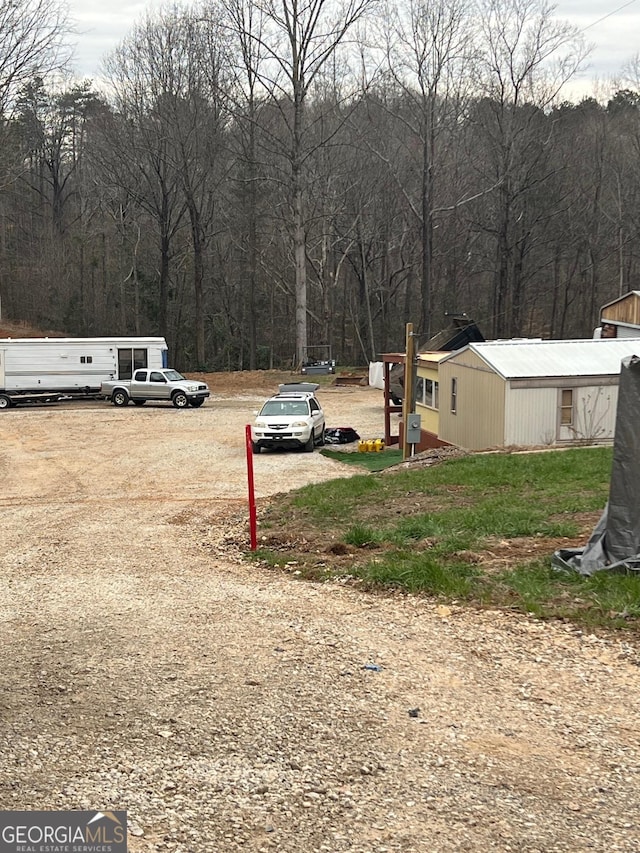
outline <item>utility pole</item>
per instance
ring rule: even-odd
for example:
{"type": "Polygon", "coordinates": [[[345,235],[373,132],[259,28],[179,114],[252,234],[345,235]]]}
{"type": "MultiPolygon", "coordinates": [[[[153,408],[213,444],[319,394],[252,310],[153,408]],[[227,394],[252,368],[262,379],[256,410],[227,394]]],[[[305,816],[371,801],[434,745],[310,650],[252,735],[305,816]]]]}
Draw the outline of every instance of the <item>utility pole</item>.
{"type": "Polygon", "coordinates": [[[414,372],[415,350],[415,342],[412,323],[406,323],[405,362],[403,404],[403,461],[406,461],[412,455],[412,451],[406,437],[409,418],[413,411],[414,403],[414,372]]]}

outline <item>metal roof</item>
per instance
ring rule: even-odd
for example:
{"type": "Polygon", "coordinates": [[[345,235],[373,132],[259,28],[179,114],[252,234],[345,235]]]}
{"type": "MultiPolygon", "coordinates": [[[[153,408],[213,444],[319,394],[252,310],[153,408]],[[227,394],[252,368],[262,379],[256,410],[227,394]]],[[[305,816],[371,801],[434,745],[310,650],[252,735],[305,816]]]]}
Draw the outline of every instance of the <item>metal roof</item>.
{"type": "Polygon", "coordinates": [[[469,350],[473,351],[504,379],[615,375],[620,373],[622,359],[634,355],[640,355],[640,338],[555,340],[525,339],[471,343],[465,349],[449,354],[445,360],[450,360],[460,353],[469,350]]]}

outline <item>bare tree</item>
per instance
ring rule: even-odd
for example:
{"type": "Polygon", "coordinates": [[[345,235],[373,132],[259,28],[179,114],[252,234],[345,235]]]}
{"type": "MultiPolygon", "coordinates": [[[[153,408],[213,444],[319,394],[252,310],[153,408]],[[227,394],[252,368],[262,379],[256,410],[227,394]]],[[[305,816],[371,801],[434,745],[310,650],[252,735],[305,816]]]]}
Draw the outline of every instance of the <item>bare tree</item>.
{"type": "Polygon", "coordinates": [[[70,30],[66,11],[61,0],[0,0],[0,116],[6,117],[20,90],[34,78],[44,77],[51,72],[61,70],[68,60],[70,51],[65,45],[65,40],[70,30]]]}
{"type": "Polygon", "coordinates": [[[583,38],[576,27],[553,18],[553,9],[543,0],[478,0],[478,15],[482,54],[479,66],[479,90],[485,97],[479,104],[475,116],[479,133],[473,142],[484,148],[484,163],[474,154],[485,179],[500,184],[493,216],[485,226],[494,238],[494,335],[519,334],[524,262],[531,248],[532,228],[540,212],[530,201],[542,182],[551,178],[547,161],[549,150],[549,127],[544,113],[584,60],[587,52],[583,38]]]}
{"type": "Polygon", "coordinates": [[[103,180],[116,189],[123,189],[136,206],[150,216],[156,227],[159,253],[158,287],[156,312],[158,329],[168,336],[171,262],[174,250],[174,239],[183,219],[186,209],[182,189],[182,177],[176,168],[173,136],[167,114],[173,95],[178,67],[171,61],[180,50],[180,41],[173,27],[167,27],[162,18],[154,19],[148,16],[104,62],[111,87],[115,111],[111,121],[105,125],[102,165],[103,180]]]}
{"type": "Polygon", "coordinates": [[[629,85],[636,90],[640,90],[640,53],[636,52],[624,63],[622,70],[622,79],[629,85]]]}
{"type": "Polygon", "coordinates": [[[189,219],[193,265],[193,283],[196,341],[196,358],[198,367],[204,368],[206,364],[205,339],[206,312],[205,297],[205,256],[215,232],[215,218],[222,186],[227,178],[223,136],[229,114],[228,107],[230,52],[227,29],[222,25],[219,8],[212,4],[177,14],[165,24],[174,30],[176,49],[171,59],[174,72],[174,85],[164,96],[167,126],[173,140],[172,153],[176,170],[181,177],[182,189],[189,219]]]}
{"type": "MultiPolygon", "coordinates": [[[[411,0],[389,10],[385,18],[385,30],[387,34],[387,73],[402,94],[400,109],[394,110],[400,131],[407,142],[405,149],[410,157],[417,159],[416,170],[420,176],[419,184],[406,185],[396,173],[396,178],[420,227],[421,243],[420,333],[428,338],[431,332],[434,220],[439,163],[439,148],[445,131],[459,121],[469,93],[464,90],[470,79],[470,66],[473,56],[472,31],[470,26],[469,3],[464,0],[411,0]]],[[[389,163],[394,173],[398,164],[389,163]]]]}
{"type": "Polygon", "coordinates": [[[312,88],[325,65],[345,41],[350,31],[377,0],[346,0],[341,4],[326,0],[259,0],[256,4],[263,17],[263,30],[246,34],[259,42],[265,60],[257,75],[261,84],[280,113],[286,132],[282,153],[285,157],[288,169],[289,198],[295,274],[296,360],[301,363],[307,343],[307,269],[305,193],[305,164],[310,145],[307,120],[307,104],[312,88]]]}
{"type": "Polygon", "coordinates": [[[257,328],[258,229],[259,216],[258,187],[260,176],[258,157],[259,79],[262,69],[262,11],[250,0],[222,0],[238,42],[239,54],[237,63],[238,87],[235,114],[236,124],[239,131],[238,148],[238,173],[242,228],[240,241],[246,279],[245,298],[247,336],[249,344],[249,369],[256,370],[258,341],[257,328]]]}

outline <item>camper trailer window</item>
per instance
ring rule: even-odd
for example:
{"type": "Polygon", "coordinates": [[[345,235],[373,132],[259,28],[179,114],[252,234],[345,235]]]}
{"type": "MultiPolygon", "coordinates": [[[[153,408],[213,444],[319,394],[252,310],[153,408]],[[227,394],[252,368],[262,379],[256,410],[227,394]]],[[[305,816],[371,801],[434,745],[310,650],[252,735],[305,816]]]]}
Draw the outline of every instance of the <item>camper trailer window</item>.
{"type": "Polygon", "coordinates": [[[134,370],[147,367],[147,350],[138,348],[133,350],[133,357],[134,361],[133,368],[134,370]]]}
{"type": "Polygon", "coordinates": [[[132,376],[132,349],[118,349],[118,375],[119,379],[130,379],[132,376]]]}
{"type": "Polygon", "coordinates": [[[148,366],[147,359],[147,350],[140,348],[130,349],[132,348],[118,348],[118,378],[122,380],[127,379],[131,379],[134,371],[148,366]]]}
{"type": "Polygon", "coordinates": [[[84,364],[84,363],[91,364],[92,362],[92,356],[81,356],[80,358],[80,362],[84,364]]]}

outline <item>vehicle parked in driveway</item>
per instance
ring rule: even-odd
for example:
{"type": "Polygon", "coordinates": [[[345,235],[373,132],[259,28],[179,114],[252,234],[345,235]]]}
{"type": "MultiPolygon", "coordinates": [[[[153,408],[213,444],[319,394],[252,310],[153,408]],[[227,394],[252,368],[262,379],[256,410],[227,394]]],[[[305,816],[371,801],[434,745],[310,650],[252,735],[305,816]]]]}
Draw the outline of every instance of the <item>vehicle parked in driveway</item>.
{"type": "Polygon", "coordinates": [[[207,385],[201,381],[188,379],[174,369],[151,370],[147,369],[140,369],[135,371],[132,379],[113,382],[103,382],[101,387],[102,395],[113,402],[114,406],[123,407],[131,401],[139,407],[148,401],[171,401],[176,408],[197,407],[201,406],[210,393],[207,385]]]}
{"type": "Polygon", "coordinates": [[[315,445],[324,446],[325,418],[321,405],[313,393],[295,392],[285,392],[272,397],[266,401],[258,414],[252,429],[252,449],[255,454],[260,453],[262,448],[273,449],[277,448],[298,449],[308,452],[313,452],[315,445]]]}

